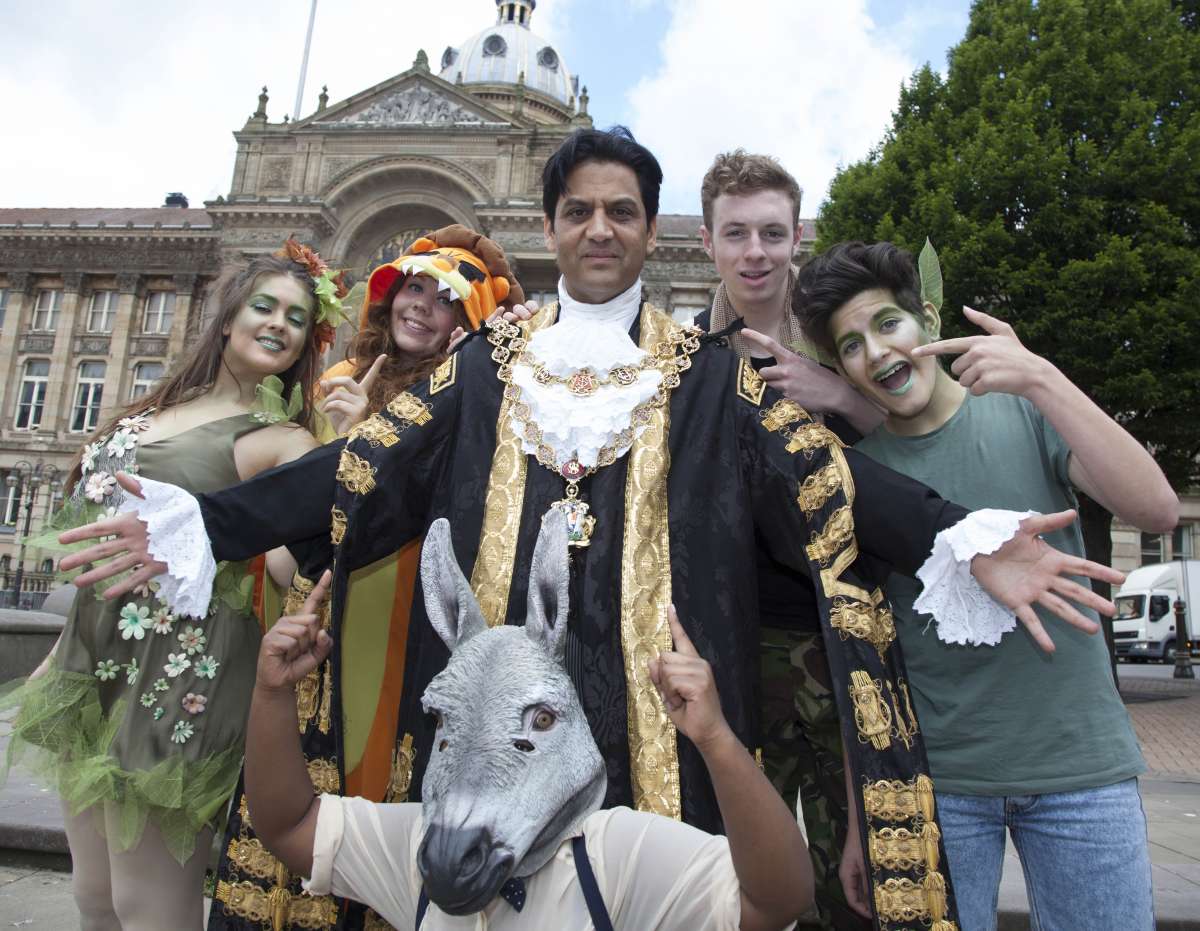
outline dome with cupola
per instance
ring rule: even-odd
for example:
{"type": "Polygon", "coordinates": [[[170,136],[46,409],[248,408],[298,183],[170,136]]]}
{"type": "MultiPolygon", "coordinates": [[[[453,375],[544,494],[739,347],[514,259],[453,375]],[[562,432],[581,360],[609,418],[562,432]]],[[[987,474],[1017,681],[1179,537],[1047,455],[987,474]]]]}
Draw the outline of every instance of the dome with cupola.
{"type": "Polygon", "coordinates": [[[447,47],[442,55],[439,76],[449,82],[467,85],[486,85],[500,90],[502,86],[520,87],[546,97],[568,118],[574,111],[578,90],[578,79],[572,76],[558,51],[530,29],[530,22],[537,0],[495,0],[498,15],[495,24],[467,39],[458,47],[447,47]]]}

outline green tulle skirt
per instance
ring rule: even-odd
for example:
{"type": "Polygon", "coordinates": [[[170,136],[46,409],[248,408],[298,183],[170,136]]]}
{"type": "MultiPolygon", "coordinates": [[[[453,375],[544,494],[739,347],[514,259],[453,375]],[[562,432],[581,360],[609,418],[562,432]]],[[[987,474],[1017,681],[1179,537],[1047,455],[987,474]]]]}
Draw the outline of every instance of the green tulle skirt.
{"type": "Polygon", "coordinates": [[[128,850],[137,845],[147,821],[151,821],[161,834],[168,849],[181,864],[191,858],[199,831],[219,820],[236,785],[244,751],[240,743],[199,759],[170,756],[145,769],[126,769],[112,752],[129,710],[127,700],[118,700],[106,714],[100,699],[99,681],[93,676],[67,672],[53,664],[43,676],[10,686],[0,698],[0,711],[20,705],[14,720],[3,775],[15,764],[32,773],[60,795],[72,813],[101,806],[105,816],[96,823],[103,826],[111,850],[128,850]]]}

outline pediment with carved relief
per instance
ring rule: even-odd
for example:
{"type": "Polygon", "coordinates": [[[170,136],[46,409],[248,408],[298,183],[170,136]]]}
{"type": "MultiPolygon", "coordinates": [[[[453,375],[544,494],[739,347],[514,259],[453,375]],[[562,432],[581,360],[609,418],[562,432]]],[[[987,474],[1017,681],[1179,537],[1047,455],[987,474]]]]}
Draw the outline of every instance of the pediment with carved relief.
{"type": "Polygon", "coordinates": [[[325,126],[342,128],[435,125],[491,124],[512,122],[506,115],[485,106],[474,106],[466,95],[439,88],[431,82],[409,80],[398,86],[380,88],[377,92],[356,99],[352,98],[322,115],[315,121],[325,126]]]}

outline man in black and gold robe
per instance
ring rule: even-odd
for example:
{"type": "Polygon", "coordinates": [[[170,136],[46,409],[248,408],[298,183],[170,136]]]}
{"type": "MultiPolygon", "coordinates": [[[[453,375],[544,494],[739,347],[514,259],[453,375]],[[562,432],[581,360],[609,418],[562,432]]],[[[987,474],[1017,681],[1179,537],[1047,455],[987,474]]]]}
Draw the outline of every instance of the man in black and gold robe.
{"type": "MultiPolygon", "coordinates": [[[[888,568],[912,575],[924,563],[938,533],[968,514],[931,491],[847,449],[798,405],[777,395],[715,335],[681,326],[641,299],[640,269],[654,242],[660,172],[652,155],[626,135],[585,130],[573,134],[548,162],[544,176],[546,237],[563,273],[558,300],[521,325],[499,322],[461,347],[425,384],[400,395],[341,442],[319,448],[301,460],[199,501],[199,511],[216,559],[239,559],[287,543],[310,578],[332,563],[334,583],[330,614],[335,646],[326,677],[301,694],[308,713],[310,773],[338,773],[338,689],[353,677],[337,653],[349,574],[420,538],[434,519],[448,517],[456,554],[490,624],[523,622],[528,567],[542,517],[552,505],[567,509],[579,545],[572,549],[568,666],[609,771],[606,805],[630,805],[720,832],[719,812],[700,755],[671,725],[648,676],[647,661],[671,645],[665,609],[673,603],[698,650],[712,665],[727,718],[751,753],[759,746],[756,532],[779,563],[810,573],[816,587],[845,736],[855,770],[881,928],[922,921],[940,931],[955,927],[919,728],[911,707],[891,616],[877,582],[888,568]]],[[[416,800],[437,727],[419,706],[424,687],[445,664],[448,652],[427,621],[419,587],[413,598],[393,786],[416,800]]],[[[213,904],[213,925],[223,927],[250,908],[280,928],[294,924],[285,874],[260,879],[262,898],[251,889],[213,904]]],[[[1021,533],[995,557],[978,557],[975,570],[993,590],[1003,588],[1029,553],[1048,558],[1032,535],[1021,533]]],[[[96,533],[119,533],[155,574],[169,568],[152,560],[137,520],[96,524],[96,533]]],[[[337,921],[331,907],[310,920],[337,921]]]]}

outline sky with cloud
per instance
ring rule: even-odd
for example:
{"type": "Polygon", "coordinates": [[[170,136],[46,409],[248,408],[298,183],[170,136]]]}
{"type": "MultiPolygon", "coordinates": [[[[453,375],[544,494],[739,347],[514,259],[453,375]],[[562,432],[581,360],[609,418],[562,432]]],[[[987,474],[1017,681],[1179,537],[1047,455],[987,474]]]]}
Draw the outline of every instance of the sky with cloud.
{"type": "MultiPolygon", "coordinates": [[[[805,190],[803,214],[813,216],[838,166],[863,158],[887,128],[901,82],[926,60],[944,72],[946,52],[966,31],[969,0],[663,0],[539,0],[533,30],[555,43],[567,65],[589,89],[590,112],[599,127],[623,122],[661,158],[665,174],[663,212],[699,213],[698,184],[714,153],[738,146],[778,155],[805,190]]],[[[261,85],[270,87],[269,117],[274,121],[293,111],[309,7],[309,0],[210,0],[202,4],[131,0],[7,0],[0,4],[0,33],[7,38],[0,62],[0,100],[4,100],[6,137],[0,148],[0,207],[154,206],[170,191],[184,191],[194,207],[229,190],[235,147],[231,133],[253,112],[261,85]]],[[[443,50],[495,21],[493,0],[320,0],[301,115],[314,111],[322,84],[335,102],[408,69],[422,47],[435,67],[443,50]]]]}

